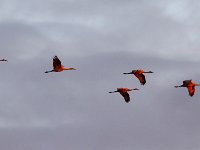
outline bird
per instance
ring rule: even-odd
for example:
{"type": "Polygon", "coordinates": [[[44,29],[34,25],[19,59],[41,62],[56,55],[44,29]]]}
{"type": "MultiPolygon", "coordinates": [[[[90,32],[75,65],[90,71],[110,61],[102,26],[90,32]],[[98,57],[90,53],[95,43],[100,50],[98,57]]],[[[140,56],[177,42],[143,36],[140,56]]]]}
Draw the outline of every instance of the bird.
{"type": "Polygon", "coordinates": [[[45,73],[54,72],[61,72],[65,70],[77,70],[74,68],[65,68],[61,63],[61,62],[57,56],[54,56],[53,59],[53,70],[49,71],[45,71],[45,73]]]}
{"type": "Polygon", "coordinates": [[[5,59],[1,59],[0,61],[4,61],[8,62],[9,61],[5,59]]]}
{"type": "Polygon", "coordinates": [[[178,86],[174,86],[175,88],[182,87],[186,87],[188,90],[190,96],[192,97],[194,95],[195,91],[195,86],[200,86],[200,84],[197,84],[192,81],[192,79],[188,80],[184,80],[182,85],[178,86]]]}
{"type": "Polygon", "coordinates": [[[125,74],[134,74],[139,80],[141,84],[141,85],[145,85],[146,81],[144,73],[154,73],[151,71],[146,71],[139,69],[137,70],[133,70],[129,73],[122,73],[125,74]]]}
{"type": "Polygon", "coordinates": [[[110,93],[114,93],[118,92],[123,96],[126,103],[130,102],[130,97],[128,93],[128,91],[136,90],[140,90],[136,88],[132,89],[124,88],[117,88],[117,91],[109,92],[110,93]]]}

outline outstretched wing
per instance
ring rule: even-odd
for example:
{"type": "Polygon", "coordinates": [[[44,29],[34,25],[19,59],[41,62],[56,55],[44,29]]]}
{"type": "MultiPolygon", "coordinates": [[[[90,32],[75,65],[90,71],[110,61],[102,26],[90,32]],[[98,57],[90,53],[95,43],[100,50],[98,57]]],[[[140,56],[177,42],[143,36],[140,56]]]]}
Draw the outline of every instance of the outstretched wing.
{"type": "Polygon", "coordinates": [[[53,65],[54,69],[58,68],[59,67],[60,69],[61,65],[61,62],[57,56],[54,56],[53,61],[53,65]]]}
{"type": "Polygon", "coordinates": [[[195,86],[189,86],[187,87],[188,89],[189,95],[192,97],[194,95],[195,91],[195,86]]]}
{"type": "Polygon", "coordinates": [[[184,80],[183,82],[183,86],[187,86],[193,81],[191,80],[184,80]]]}
{"type": "Polygon", "coordinates": [[[130,97],[128,93],[126,92],[122,92],[124,93],[120,93],[124,98],[124,99],[126,103],[130,102],[130,97]]]}
{"type": "Polygon", "coordinates": [[[147,82],[146,81],[145,76],[141,73],[142,74],[138,74],[136,73],[135,75],[139,80],[142,86],[143,85],[147,82]]]}

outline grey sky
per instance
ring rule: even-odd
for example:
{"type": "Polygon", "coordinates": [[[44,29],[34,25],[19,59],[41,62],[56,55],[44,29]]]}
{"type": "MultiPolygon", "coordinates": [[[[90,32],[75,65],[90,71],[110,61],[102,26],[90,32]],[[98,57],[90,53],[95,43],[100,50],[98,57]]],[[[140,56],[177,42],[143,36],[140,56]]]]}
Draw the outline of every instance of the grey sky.
{"type": "Polygon", "coordinates": [[[197,91],[193,98],[189,97],[186,89],[174,89],[174,85],[182,84],[182,80],[189,79],[200,82],[198,69],[200,62],[199,19],[200,15],[199,11],[200,3],[196,0],[171,0],[165,1],[153,0],[149,1],[141,0],[112,0],[108,1],[86,0],[20,0],[1,0],[0,5],[0,57],[8,59],[9,63],[1,63],[0,93],[1,97],[0,102],[0,145],[3,150],[79,150],[160,150],[199,150],[200,146],[199,142],[200,138],[199,126],[200,100],[199,102],[200,90],[197,86],[197,91]],[[53,55],[58,55],[65,67],[75,67],[77,71],[68,71],[60,73],[45,74],[44,71],[52,69],[52,59],[53,55]],[[139,68],[156,72],[146,76],[147,82],[145,86],[141,86],[135,77],[121,74],[139,68]],[[119,94],[108,94],[108,92],[116,89],[118,87],[136,87],[141,90],[130,93],[131,101],[127,105],[119,94]]]}

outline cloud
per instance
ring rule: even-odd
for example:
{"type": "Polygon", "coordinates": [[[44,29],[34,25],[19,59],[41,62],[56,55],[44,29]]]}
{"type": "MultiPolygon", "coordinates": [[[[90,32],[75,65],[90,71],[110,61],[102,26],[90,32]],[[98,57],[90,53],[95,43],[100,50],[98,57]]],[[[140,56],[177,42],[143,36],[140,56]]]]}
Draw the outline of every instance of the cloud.
{"type": "Polygon", "coordinates": [[[168,57],[174,59],[179,59],[183,58],[198,61],[197,58],[192,57],[194,53],[198,54],[198,29],[195,24],[197,23],[193,17],[193,7],[196,11],[196,3],[192,1],[189,6],[186,5],[189,1],[161,2],[155,0],[151,3],[147,3],[144,1],[128,1],[122,2],[118,1],[114,3],[113,2],[81,1],[47,1],[49,2],[27,1],[19,5],[17,1],[12,3],[11,5],[7,2],[2,5],[2,12],[7,11],[6,16],[4,12],[2,16],[7,17],[2,21],[12,20],[16,20],[31,26],[44,36],[50,38],[47,45],[55,41],[55,49],[69,49],[71,55],[86,55],[105,52],[109,50],[114,52],[119,51],[128,51],[146,54],[151,54],[152,52],[163,57],[168,57]],[[184,22],[180,22],[178,16],[182,15],[184,9],[186,14],[184,22]],[[12,7],[9,10],[8,7],[12,7]]]}

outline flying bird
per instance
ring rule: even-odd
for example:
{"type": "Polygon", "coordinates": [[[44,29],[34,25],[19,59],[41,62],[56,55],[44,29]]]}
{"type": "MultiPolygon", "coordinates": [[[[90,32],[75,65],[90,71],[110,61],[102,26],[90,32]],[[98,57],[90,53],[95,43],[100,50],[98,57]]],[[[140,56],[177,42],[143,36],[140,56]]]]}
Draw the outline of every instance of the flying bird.
{"type": "Polygon", "coordinates": [[[126,103],[130,102],[130,97],[128,93],[128,91],[136,90],[140,90],[136,88],[133,89],[123,88],[117,88],[117,91],[111,92],[108,93],[113,93],[118,92],[123,96],[126,103]]]}
{"type": "Polygon", "coordinates": [[[4,61],[8,62],[9,61],[5,59],[1,59],[0,61],[4,61]]]}
{"type": "Polygon", "coordinates": [[[175,88],[182,87],[186,87],[188,90],[190,96],[192,97],[194,95],[195,91],[195,86],[200,86],[200,84],[195,84],[197,83],[192,82],[192,78],[191,80],[184,80],[182,85],[178,86],[174,86],[175,88]]]}
{"type": "Polygon", "coordinates": [[[74,68],[65,68],[61,63],[61,62],[57,56],[54,56],[53,59],[53,70],[44,72],[46,73],[53,72],[60,72],[66,70],[77,70],[74,68]]]}
{"type": "Polygon", "coordinates": [[[144,73],[154,73],[151,71],[146,71],[139,69],[141,70],[133,70],[129,73],[122,73],[125,74],[134,74],[139,80],[141,84],[142,85],[143,85],[147,82],[146,81],[144,73]]]}

